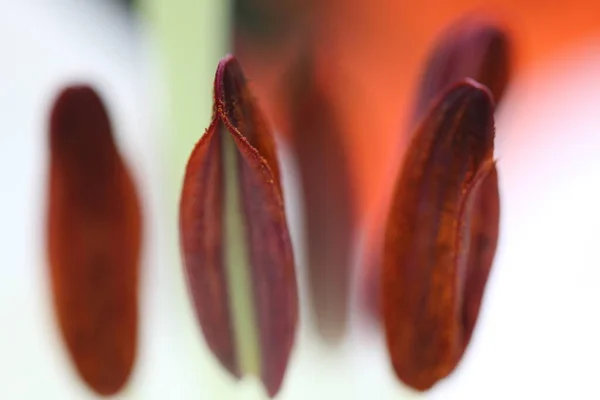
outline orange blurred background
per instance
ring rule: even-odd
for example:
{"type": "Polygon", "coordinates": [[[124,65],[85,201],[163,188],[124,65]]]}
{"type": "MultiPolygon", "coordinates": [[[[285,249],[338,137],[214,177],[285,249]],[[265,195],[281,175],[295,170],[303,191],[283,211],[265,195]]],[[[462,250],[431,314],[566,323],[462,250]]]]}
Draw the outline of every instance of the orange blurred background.
{"type": "MultiPolygon", "coordinates": [[[[406,135],[403,131],[422,65],[438,34],[451,23],[469,13],[482,13],[498,20],[512,33],[515,53],[514,77],[533,68],[572,46],[576,46],[600,33],[600,3],[592,0],[555,1],[471,0],[440,1],[436,0],[408,1],[379,0],[332,0],[315,3],[313,32],[320,40],[319,59],[327,69],[337,71],[328,77],[328,88],[338,113],[342,115],[342,125],[351,159],[361,219],[368,223],[372,211],[376,210],[402,155],[406,135]]],[[[247,67],[248,74],[255,82],[255,91],[278,127],[282,118],[286,118],[278,105],[281,70],[293,59],[294,49],[288,43],[269,55],[254,49],[241,49],[240,56],[247,67]]]]}

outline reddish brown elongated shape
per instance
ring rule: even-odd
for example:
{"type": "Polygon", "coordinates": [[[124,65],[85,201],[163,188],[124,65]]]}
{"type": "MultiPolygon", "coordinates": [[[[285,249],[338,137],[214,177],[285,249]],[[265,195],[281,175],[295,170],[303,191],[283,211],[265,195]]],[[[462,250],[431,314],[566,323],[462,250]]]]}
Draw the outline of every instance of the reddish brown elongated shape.
{"type": "MultiPolygon", "coordinates": [[[[503,27],[479,16],[470,16],[461,19],[442,32],[440,38],[426,61],[416,96],[416,103],[410,123],[409,133],[412,134],[417,125],[431,106],[433,101],[452,85],[466,77],[474,79],[490,89],[497,107],[502,99],[509,82],[512,62],[512,41],[503,27]]],[[[381,273],[380,269],[385,227],[382,221],[370,236],[373,244],[368,247],[367,263],[362,288],[365,305],[370,316],[374,317],[372,322],[377,322],[380,315],[380,289],[381,273]]],[[[389,205],[385,204],[378,220],[384,220],[389,205]]]]}
{"type": "Polygon", "coordinates": [[[51,117],[49,138],[50,158],[48,223],[48,246],[51,281],[57,318],[70,355],[80,375],[91,388],[101,395],[110,395],[119,391],[127,381],[135,361],[137,336],[138,274],[141,239],[141,216],[139,202],[134,184],[113,139],[109,118],[101,100],[92,88],[85,86],[74,86],[63,91],[56,101],[51,117]]]}
{"type": "Polygon", "coordinates": [[[329,343],[336,343],[342,338],[346,330],[349,297],[351,241],[353,237],[355,213],[354,199],[350,179],[349,163],[344,147],[341,128],[319,70],[317,61],[308,49],[293,69],[289,101],[290,129],[292,144],[298,161],[304,199],[305,237],[308,253],[308,271],[310,298],[320,335],[329,343]]]}
{"type": "Polygon", "coordinates": [[[494,138],[493,104],[489,91],[471,80],[466,80],[449,89],[433,106],[418,129],[411,143],[397,183],[387,223],[382,277],[384,325],[390,357],[397,376],[405,383],[418,390],[426,390],[453,371],[460,360],[471,338],[497,244],[499,216],[498,178],[493,158],[494,138]]]}
{"type": "Polygon", "coordinates": [[[506,31],[499,25],[480,17],[468,17],[458,21],[441,33],[439,42],[436,44],[425,65],[417,93],[416,104],[412,120],[413,124],[417,124],[429,108],[434,99],[453,84],[465,78],[471,78],[488,87],[493,95],[495,102],[499,103],[508,85],[509,81],[512,58],[512,44],[506,31]]]}
{"type": "Polygon", "coordinates": [[[226,369],[239,379],[242,373],[235,342],[225,267],[225,236],[223,208],[224,194],[224,163],[221,149],[226,135],[230,135],[235,143],[243,222],[248,247],[260,350],[261,366],[260,375],[269,395],[274,396],[280,389],[293,343],[298,316],[297,290],[292,249],[287,227],[274,140],[249,90],[240,66],[234,57],[228,56],[219,63],[215,78],[213,119],[207,131],[194,148],[187,165],[180,206],[180,229],[182,249],[189,285],[198,318],[209,347],[226,369]]]}

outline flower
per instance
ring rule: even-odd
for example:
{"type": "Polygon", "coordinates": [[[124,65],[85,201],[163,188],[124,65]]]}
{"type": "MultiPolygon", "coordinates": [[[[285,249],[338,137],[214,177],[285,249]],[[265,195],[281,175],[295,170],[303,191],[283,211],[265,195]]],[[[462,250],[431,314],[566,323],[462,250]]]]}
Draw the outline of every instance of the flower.
{"type": "MultiPolygon", "coordinates": [[[[209,124],[211,81],[217,60],[226,50],[215,43],[214,27],[227,25],[213,13],[184,13],[187,18],[175,19],[180,36],[162,41],[185,66],[167,61],[168,96],[147,91],[152,83],[142,71],[154,62],[139,58],[137,33],[99,3],[88,3],[68,12],[61,2],[44,5],[22,2],[13,4],[10,13],[0,14],[6,58],[1,68],[9,89],[1,100],[6,113],[0,118],[2,150],[0,179],[4,183],[2,216],[3,260],[0,313],[11,326],[0,333],[2,354],[0,398],[82,398],[88,395],[57,337],[59,330],[52,318],[46,262],[43,256],[46,201],[47,114],[58,91],[74,77],[94,84],[105,102],[114,126],[114,136],[138,186],[144,218],[140,289],[140,331],[138,361],[121,397],[165,398],[227,398],[263,388],[249,380],[236,385],[208,353],[197,327],[177,252],[177,202],[185,162],[199,134],[209,124]],[[192,49],[210,55],[200,65],[209,65],[210,71],[202,71],[192,49]],[[178,117],[173,126],[164,122],[166,109],[178,117]],[[191,24],[192,15],[202,15],[203,23],[191,24]],[[191,35],[189,26],[211,35],[191,35]],[[181,87],[198,97],[181,97],[181,87]]],[[[500,243],[481,318],[460,369],[429,392],[427,398],[497,398],[555,396],[584,397],[594,390],[594,363],[600,354],[594,340],[599,333],[593,318],[597,298],[594,241],[597,191],[592,178],[598,173],[595,107],[597,100],[595,46],[582,47],[580,53],[551,48],[554,39],[541,42],[550,31],[523,14],[511,20],[528,39],[518,55],[526,55],[527,69],[522,64],[496,118],[502,212],[500,243]],[[557,59],[538,58],[551,51],[557,59]]],[[[382,49],[373,38],[385,29],[365,34],[360,23],[377,12],[376,2],[358,16],[356,1],[337,11],[340,23],[356,30],[356,37],[333,33],[323,41],[340,43],[336,51],[323,43],[331,62],[343,71],[330,81],[331,95],[347,139],[363,147],[349,146],[349,161],[362,225],[369,200],[381,196],[377,185],[391,182],[380,169],[390,159],[382,147],[397,149],[398,129],[389,129],[403,119],[394,113],[410,112],[389,94],[407,90],[409,86],[390,82],[381,70],[397,71],[415,61],[418,55],[408,56],[406,64],[390,61],[406,52],[388,45],[398,39],[392,34],[385,48],[391,58],[366,57],[365,42],[375,49],[382,49]],[[340,62],[339,54],[351,48],[373,66],[369,75],[356,63],[340,62]],[[366,114],[373,129],[357,135],[366,114]],[[367,89],[355,80],[360,75],[373,84],[367,89]],[[361,113],[349,112],[354,106],[366,104],[361,113]],[[369,147],[360,139],[368,134],[373,141],[369,147]],[[353,95],[339,96],[350,87],[353,95]]],[[[391,375],[386,352],[377,335],[356,323],[354,311],[346,336],[335,351],[325,351],[306,328],[302,303],[298,338],[279,398],[405,398],[400,386],[391,375]]],[[[241,59],[259,94],[268,93],[256,65],[241,59]]],[[[428,2],[410,7],[426,7],[428,27],[441,25],[428,2]]],[[[408,36],[423,53],[426,48],[421,46],[430,36],[417,34],[408,36]]],[[[553,5],[538,21],[569,11],[553,5]]],[[[295,207],[291,202],[290,234],[296,242],[295,207]]],[[[408,73],[396,72],[412,83],[415,73],[408,66],[408,73]]],[[[401,18],[425,21],[407,10],[401,18]]],[[[283,192],[290,182],[283,167],[283,192]]],[[[305,300],[300,267],[300,301],[305,300]]],[[[554,37],[564,34],[554,23],[554,37]]],[[[398,15],[392,12],[389,19],[396,25],[398,15]]],[[[572,39],[565,33],[563,44],[572,39]]]]}

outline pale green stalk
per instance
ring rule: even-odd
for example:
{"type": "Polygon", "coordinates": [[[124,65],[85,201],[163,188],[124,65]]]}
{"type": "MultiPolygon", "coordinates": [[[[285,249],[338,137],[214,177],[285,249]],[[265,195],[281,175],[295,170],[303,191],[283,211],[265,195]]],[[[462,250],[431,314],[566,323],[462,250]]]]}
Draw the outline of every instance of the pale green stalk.
{"type": "Polygon", "coordinates": [[[168,259],[163,267],[166,282],[161,282],[168,292],[165,298],[171,311],[176,314],[177,329],[171,329],[177,334],[172,339],[174,352],[181,351],[187,380],[192,379],[198,389],[190,396],[211,400],[234,398],[236,392],[232,380],[221,369],[204,344],[192,307],[191,299],[187,290],[179,250],[178,208],[182,182],[187,160],[194,146],[209,125],[212,111],[214,73],[219,60],[230,51],[231,22],[230,13],[230,2],[226,0],[139,0],[139,5],[150,26],[150,34],[157,44],[160,67],[159,76],[166,99],[160,99],[164,109],[159,110],[166,115],[165,129],[160,133],[161,170],[168,171],[161,178],[164,191],[160,216],[166,219],[165,232],[161,232],[162,244],[167,247],[168,259]]]}
{"type": "Polygon", "coordinates": [[[260,372],[260,348],[256,323],[256,316],[248,246],[245,229],[241,199],[241,195],[237,155],[239,152],[233,139],[227,131],[223,130],[221,134],[224,165],[225,191],[225,206],[224,215],[227,251],[225,257],[225,263],[232,317],[234,324],[234,338],[238,356],[238,362],[242,372],[259,376],[260,372]]]}

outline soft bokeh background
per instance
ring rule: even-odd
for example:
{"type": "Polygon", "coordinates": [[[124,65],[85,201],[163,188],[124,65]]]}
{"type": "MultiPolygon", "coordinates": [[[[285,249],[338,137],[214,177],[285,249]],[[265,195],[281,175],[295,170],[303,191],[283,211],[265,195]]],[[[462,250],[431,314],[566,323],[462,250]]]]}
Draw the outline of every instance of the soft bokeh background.
{"type": "MultiPolygon", "coordinates": [[[[598,384],[600,279],[600,254],[596,248],[600,226],[600,23],[600,7],[594,1],[540,2],[492,1],[417,2],[361,0],[310,2],[282,15],[294,22],[256,31],[250,24],[233,35],[231,4],[223,0],[145,0],[128,9],[122,2],[102,0],[0,0],[0,251],[0,399],[95,399],[79,380],[66,355],[53,319],[44,253],[46,130],[49,107],[61,85],[88,80],[97,87],[108,104],[119,145],[141,189],[146,226],[141,281],[141,323],[138,361],[128,387],[117,399],[261,399],[262,387],[252,378],[236,386],[209,354],[195,320],[185,286],[177,246],[176,208],[184,166],[191,148],[209,123],[214,69],[219,58],[235,47],[259,98],[275,126],[282,125],[277,94],[286,65],[294,58],[292,26],[310,26],[321,39],[319,50],[337,69],[330,86],[342,121],[363,223],[357,243],[364,243],[370,217],[403,150],[402,128],[420,65],[436,34],[461,13],[483,8],[501,17],[512,29],[517,47],[516,77],[498,115],[497,138],[502,204],[500,245],[478,328],[468,352],[456,373],[425,395],[412,394],[393,378],[379,333],[365,324],[356,303],[348,338],[334,350],[323,345],[314,333],[303,296],[302,325],[280,399],[524,399],[552,397],[591,399],[600,397],[598,384]]],[[[283,141],[286,196],[296,248],[302,293],[305,293],[297,182],[294,164],[283,141]]],[[[357,264],[364,248],[356,246],[357,264]]]]}

